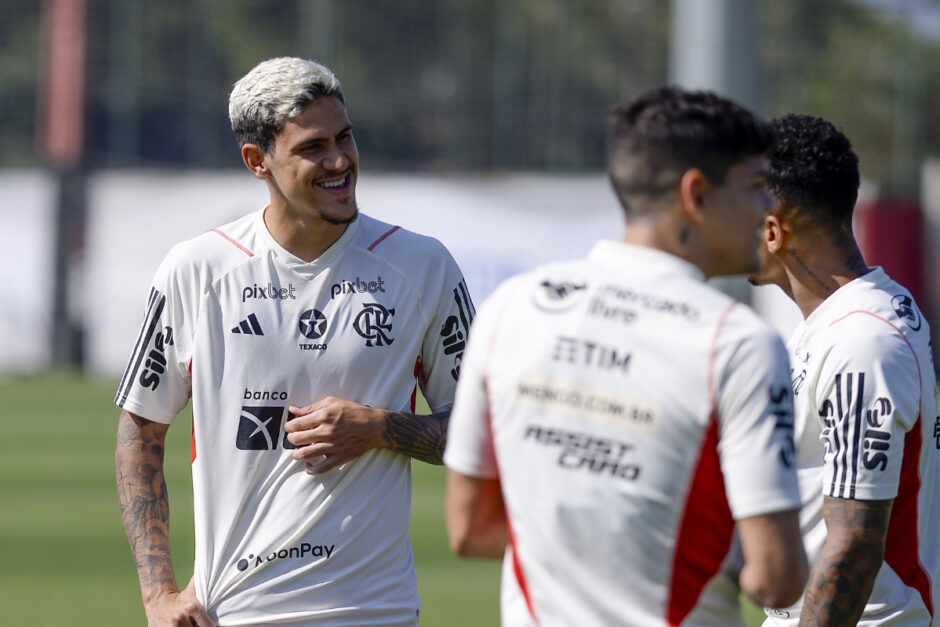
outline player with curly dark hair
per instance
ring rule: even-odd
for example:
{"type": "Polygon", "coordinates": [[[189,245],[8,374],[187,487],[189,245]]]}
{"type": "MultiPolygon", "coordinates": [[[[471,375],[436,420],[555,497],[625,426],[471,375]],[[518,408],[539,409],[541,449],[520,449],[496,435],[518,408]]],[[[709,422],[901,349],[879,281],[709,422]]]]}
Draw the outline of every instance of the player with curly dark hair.
{"type": "Polygon", "coordinates": [[[795,436],[803,504],[801,524],[807,554],[814,566],[801,602],[781,610],[767,610],[767,625],[930,625],[940,600],[940,552],[937,489],[940,484],[940,426],[928,325],[909,292],[879,268],[866,265],[852,231],[852,218],[860,180],[858,160],[847,137],[826,120],[808,115],[789,115],[773,122],[779,139],[770,154],[769,187],[780,203],[765,220],[762,270],[752,276],[752,282],[778,285],[797,303],[804,317],[789,341],[795,408],[795,436]]]}

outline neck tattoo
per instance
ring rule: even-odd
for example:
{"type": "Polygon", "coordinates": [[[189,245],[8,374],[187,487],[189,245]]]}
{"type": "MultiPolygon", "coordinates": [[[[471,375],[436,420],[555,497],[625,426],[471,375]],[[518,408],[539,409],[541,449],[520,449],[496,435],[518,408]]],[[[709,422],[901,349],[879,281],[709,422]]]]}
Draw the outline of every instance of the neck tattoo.
{"type": "Polygon", "coordinates": [[[814,281],[828,293],[830,293],[834,291],[832,287],[827,284],[816,274],[811,270],[797,254],[794,250],[788,248],[787,252],[789,256],[793,258],[814,281]]]}
{"type": "Polygon", "coordinates": [[[846,261],[846,265],[848,269],[854,272],[862,273],[866,272],[868,268],[860,251],[855,250],[846,261]]]}

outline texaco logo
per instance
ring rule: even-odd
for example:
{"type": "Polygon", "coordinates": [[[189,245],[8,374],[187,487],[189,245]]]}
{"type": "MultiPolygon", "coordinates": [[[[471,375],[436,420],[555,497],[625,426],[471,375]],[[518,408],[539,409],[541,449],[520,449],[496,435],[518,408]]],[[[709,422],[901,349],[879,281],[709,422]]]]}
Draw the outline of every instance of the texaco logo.
{"type": "Polygon", "coordinates": [[[306,337],[312,339],[320,338],[326,332],[327,324],[327,320],[323,313],[315,309],[308,309],[301,314],[299,322],[299,331],[306,337]]]}
{"type": "Polygon", "coordinates": [[[389,345],[395,340],[388,335],[392,329],[391,317],[396,313],[394,308],[388,309],[377,303],[363,303],[363,309],[356,317],[354,323],[354,329],[361,336],[366,339],[366,347],[389,345]]]}

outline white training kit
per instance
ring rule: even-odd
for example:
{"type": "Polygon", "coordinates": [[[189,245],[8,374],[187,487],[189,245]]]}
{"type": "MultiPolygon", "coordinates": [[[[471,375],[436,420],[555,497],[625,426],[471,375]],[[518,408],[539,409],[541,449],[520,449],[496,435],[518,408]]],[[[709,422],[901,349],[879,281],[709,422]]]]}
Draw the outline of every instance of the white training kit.
{"type": "Polygon", "coordinates": [[[458,267],[440,242],[360,215],[322,256],[309,264],[287,252],[270,236],[259,211],[173,247],[156,274],[142,331],[115,400],[123,409],[151,420],[170,424],[193,396],[193,473],[196,535],[194,584],[197,596],[219,625],[417,625],[420,604],[409,537],[411,489],[410,458],[379,448],[322,475],[307,475],[303,462],[293,460],[284,429],[289,405],[301,407],[330,396],[397,411],[412,412],[418,383],[433,412],[450,409],[473,307],[458,267]]]}

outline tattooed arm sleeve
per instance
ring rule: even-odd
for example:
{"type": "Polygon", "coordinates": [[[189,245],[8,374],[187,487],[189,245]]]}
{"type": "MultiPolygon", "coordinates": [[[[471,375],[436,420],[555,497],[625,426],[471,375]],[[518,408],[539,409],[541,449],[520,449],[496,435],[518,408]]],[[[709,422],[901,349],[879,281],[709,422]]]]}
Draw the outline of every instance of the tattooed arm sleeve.
{"type": "Polygon", "coordinates": [[[439,465],[443,464],[443,456],[450,413],[450,410],[428,415],[417,415],[398,412],[388,412],[385,429],[383,435],[390,450],[432,464],[439,465]]]}
{"type": "Polygon", "coordinates": [[[149,421],[124,410],[120,415],[115,456],[115,468],[118,496],[124,525],[137,570],[144,604],[161,593],[178,591],[170,557],[169,530],[169,504],[163,466],[165,438],[169,425],[149,421]]]}
{"type": "Polygon", "coordinates": [[[893,500],[869,501],[828,497],[824,498],[823,512],[827,529],[826,542],[809,578],[800,618],[800,626],[855,626],[865,607],[884,557],[885,539],[893,500]]]}

